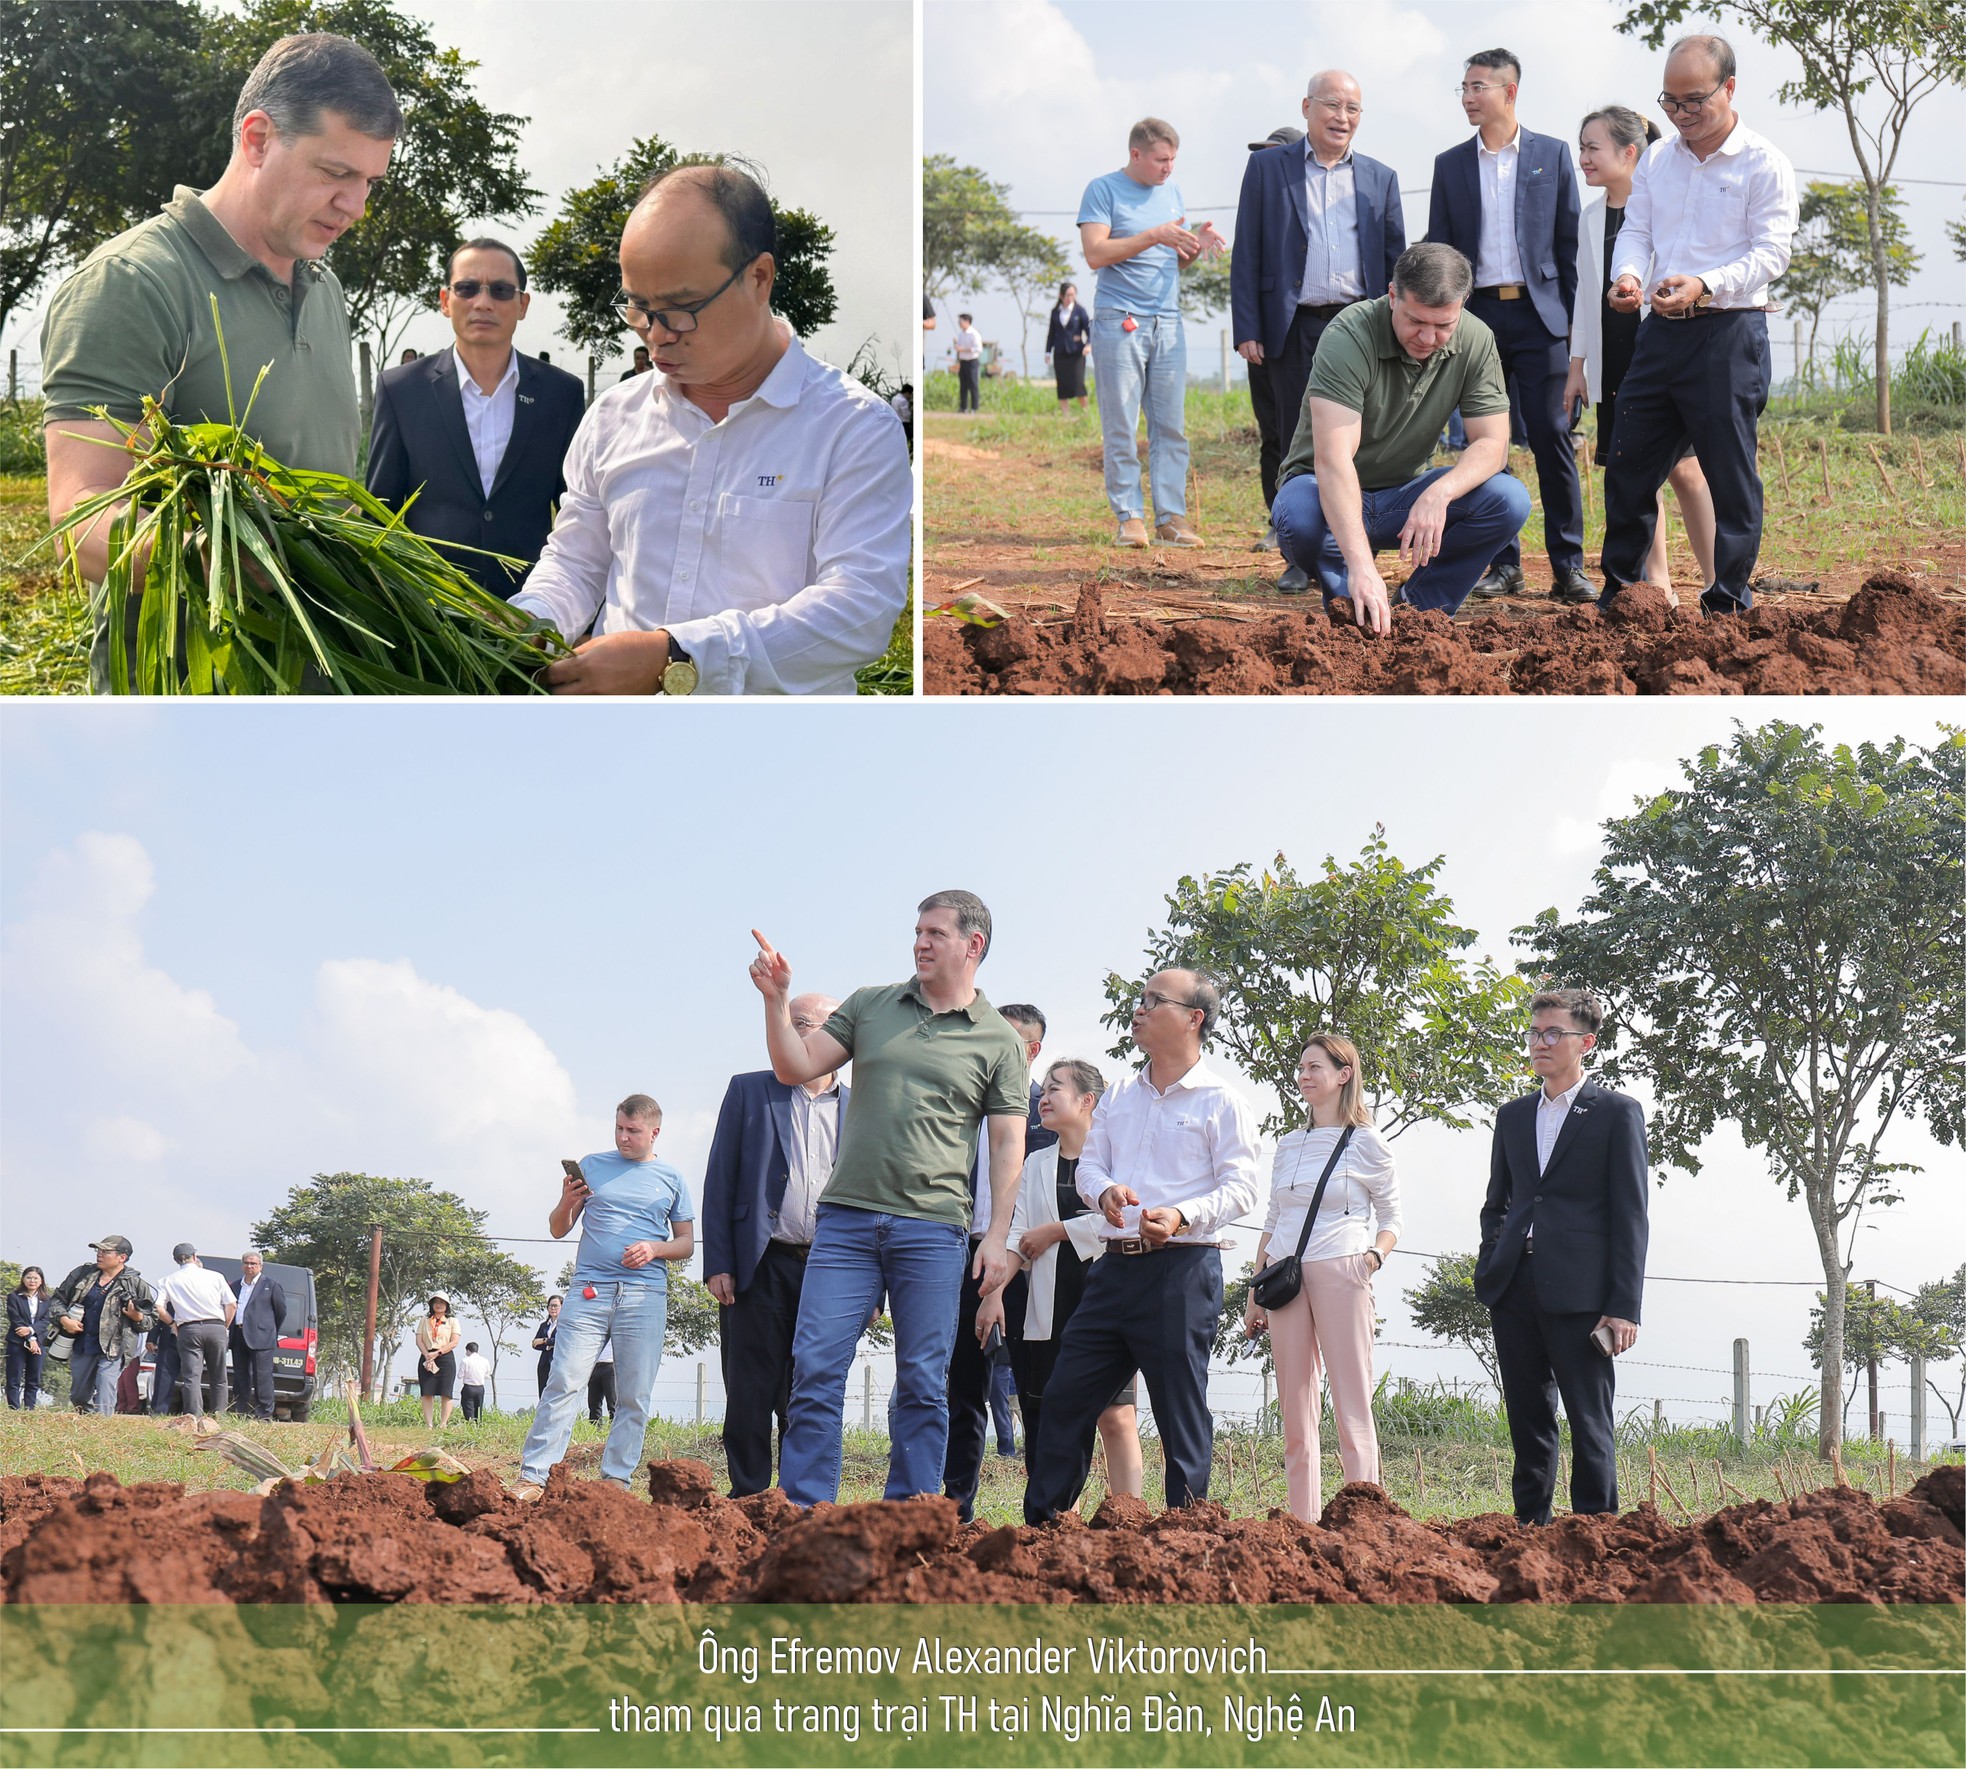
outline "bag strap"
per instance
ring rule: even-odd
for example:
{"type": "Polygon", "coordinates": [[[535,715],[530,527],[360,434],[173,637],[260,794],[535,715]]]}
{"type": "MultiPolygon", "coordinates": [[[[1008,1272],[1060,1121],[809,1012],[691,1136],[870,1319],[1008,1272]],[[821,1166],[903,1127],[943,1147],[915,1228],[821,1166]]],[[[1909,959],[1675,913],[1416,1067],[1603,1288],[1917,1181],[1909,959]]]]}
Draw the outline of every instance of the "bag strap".
{"type": "Polygon", "coordinates": [[[1307,1212],[1296,1250],[1295,1257],[1301,1262],[1325,1191],[1333,1172],[1353,1137],[1355,1126],[1347,1124],[1324,1167],[1307,1212]]]}

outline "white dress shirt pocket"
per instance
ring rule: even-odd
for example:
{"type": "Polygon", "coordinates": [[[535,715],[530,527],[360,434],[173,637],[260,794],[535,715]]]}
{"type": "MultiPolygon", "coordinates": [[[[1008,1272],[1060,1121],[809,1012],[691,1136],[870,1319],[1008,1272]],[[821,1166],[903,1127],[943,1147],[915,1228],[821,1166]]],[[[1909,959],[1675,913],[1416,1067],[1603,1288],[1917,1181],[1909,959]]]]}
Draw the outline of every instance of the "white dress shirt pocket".
{"type": "Polygon", "coordinates": [[[784,602],[812,581],[811,550],[815,506],[809,502],[743,497],[725,493],[718,499],[717,528],[719,608],[745,612],[784,602]]]}

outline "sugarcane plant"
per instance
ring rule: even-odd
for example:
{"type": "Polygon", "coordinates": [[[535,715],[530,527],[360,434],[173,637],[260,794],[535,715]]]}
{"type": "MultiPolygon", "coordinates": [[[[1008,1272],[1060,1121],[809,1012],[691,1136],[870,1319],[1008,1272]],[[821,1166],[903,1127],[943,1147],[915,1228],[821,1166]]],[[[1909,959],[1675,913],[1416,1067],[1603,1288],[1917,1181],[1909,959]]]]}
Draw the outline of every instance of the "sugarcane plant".
{"type": "MultiPolygon", "coordinates": [[[[231,422],[174,423],[157,400],[146,396],[140,422],[128,425],[96,407],[122,440],[97,439],[133,457],[122,485],[79,503],[51,532],[57,542],[111,513],[105,579],[89,590],[95,619],[106,633],[110,691],[125,694],[489,694],[544,691],[538,673],[570,649],[557,630],[503,601],[402,521],[412,502],[392,512],[355,480],[331,472],[291,468],[273,460],[243,427],[271,366],[261,369],[243,415],[235,413],[222,331],[218,338],[231,422]],[[130,653],[127,611],[138,600],[134,659],[130,653]]],[[[67,568],[79,574],[73,543],[67,543],[67,568]]]]}

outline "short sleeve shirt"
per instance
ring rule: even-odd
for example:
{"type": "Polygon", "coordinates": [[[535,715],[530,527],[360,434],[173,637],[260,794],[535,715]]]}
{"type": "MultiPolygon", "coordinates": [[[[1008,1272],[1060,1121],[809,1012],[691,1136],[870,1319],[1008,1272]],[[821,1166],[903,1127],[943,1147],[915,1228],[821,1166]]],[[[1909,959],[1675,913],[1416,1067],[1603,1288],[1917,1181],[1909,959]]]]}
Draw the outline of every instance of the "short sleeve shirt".
{"type": "MultiPolygon", "coordinates": [[[[1184,216],[1186,207],[1176,184],[1142,185],[1122,170],[1097,177],[1087,187],[1079,208],[1078,223],[1106,223],[1114,240],[1127,238],[1184,216]]],[[[1096,307],[1146,315],[1178,313],[1179,262],[1172,246],[1153,246],[1128,259],[1096,271],[1096,307]]]]}
{"type": "Polygon", "coordinates": [[[971,1216],[970,1175],[983,1118],[1011,1115],[1023,1122],[1029,1107],[1029,1061],[1021,1037],[979,992],[967,1007],[938,1013],[927,1006],[912,982],[857,990],[831,1015],[823,1030],[852,1054],[853,1081],[833,1173],[820,1202],[967,1227],[971,1216]]]}
{"type": "MultiPolygon", "coordinates": [[[[1354,460],[1360,486],[1375,490],[1402,485],[1424,472],[1451,413],[1458,407],[1466,419],[1508,412],[1507,388],[1492,330],[1465,309],[1450,342],[1419,363],[1401,347],[1392,327],[1389,295],[1353,305],[1333,320],[1319,340],[1306,396],[1328,400],[1362,414],[1362,438],[1354,460]]],[[[1278,483],[1316,469],[1312,426],[1300,422],[1278,483]]]]}
{"type": "Polygon", "coordinates": [[[48,419],[87,419],[96,405],[124,423],[140,419],[144,395],[157,396],[174,422],[229,422],[252,401],[248,431],[284,466],[355,476],[360,435],[350,333],[342,287],[325,266],[300,260],[286,285],[236,242],[190,187],[180,186],[160,213],[98,246],[51,297],[42,328],[43,389],[48,419]],[[213,295],[224,337],[223,361],[213,318],[213,295]],[[254,380],[271,365],[255,398],[254,380]]]}
{"type": "Polygon", "coordinates": [[[613,1150],[584,1157],[579,1163],[592,1195],[582,1211],[582,1236],[571,1286],[607,1282],[667,1286],[667,1261],[655,1260],[632,1270],[621,1263],[624,1251],[635,1241],[672,1239],[674,1223],[693,1220],[693,1210],[686,1183],[678,1170],[657,1158],[633,1162],[613,1150]]]}

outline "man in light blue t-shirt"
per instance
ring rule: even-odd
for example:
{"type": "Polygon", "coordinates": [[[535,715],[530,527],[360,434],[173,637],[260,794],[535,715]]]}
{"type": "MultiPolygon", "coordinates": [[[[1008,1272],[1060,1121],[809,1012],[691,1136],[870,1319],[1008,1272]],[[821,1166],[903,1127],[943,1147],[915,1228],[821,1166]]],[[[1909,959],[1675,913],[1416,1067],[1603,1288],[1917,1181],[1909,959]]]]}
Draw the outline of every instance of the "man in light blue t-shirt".
{"type": "Polygon", "coordinates": [[[1103,433],[1106,493],[1118,523],[1117,546],[1148,547],[1135,431],[1144,405],[1147,418],[1150,478],[1158,544],[1193,548],[1204,544],[1187,520],[1185,492],[1189,453],[1184,430],[1185,336],[1179,305],[1179,270],[1203,251],[1205,233],[1187,230],[1180,190],[1171,181],[1180,138],[1169,123],[1149,116],[1132,127],[1126,168],[1097,177],[1087,187],[1077,215],[1082,248],[1097,285],[1091,349],[1103,433]]]}
{"type": "Polygon", "coordinates": [[[650,1095],[629,1095],[616,1110],[614,1150],[587,1156],[563,1178],[561,1196],[549,1217],[549,1232],[560,1240],[581,1220],[582,1236],[567,1299],[558,1320],[551,1370],[522,1451],[520,1482],[512,1489],[515,1499],[537,1500],[552,1466],[564,1455],[575,1419],[585,1403],[589,1377],[603,1347],[612,1339],[616,1381],[615,1407],[601,1466],[601,1477],[627,1488],[639,1462],[666,1330],[667,1262],[687,1260],[693,1252],[693,1210],[684,1178],[675,1168],[655,1158],[652,1150],[661,1125],[661,1109],[650,1095]]]}

